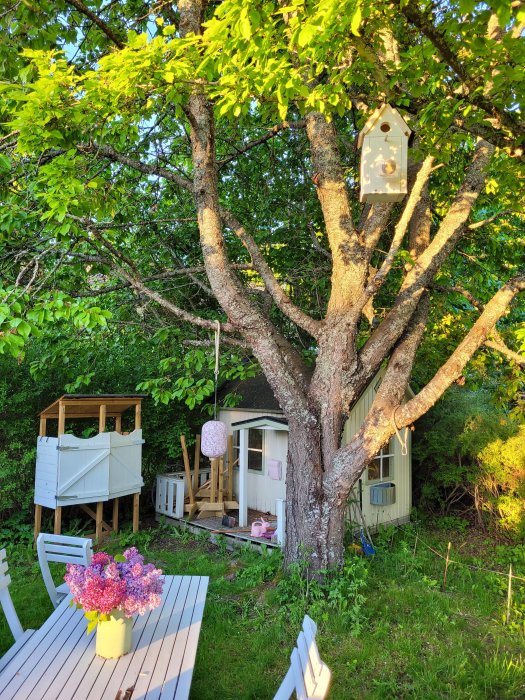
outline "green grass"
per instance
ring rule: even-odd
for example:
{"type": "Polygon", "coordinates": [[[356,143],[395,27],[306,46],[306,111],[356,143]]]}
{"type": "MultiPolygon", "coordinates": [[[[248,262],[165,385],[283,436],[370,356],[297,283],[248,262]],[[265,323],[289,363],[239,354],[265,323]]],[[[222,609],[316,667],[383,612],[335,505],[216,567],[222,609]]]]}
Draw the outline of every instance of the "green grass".
{"type": "MultiPolygon", "coordinates": [[[[134,536],[128,534],[114,540],[109,548],[117,552],[135,542],[148,560],[153,560],[168,573],[209,575],[211,579],[192,686],[192,700],[262,700],[272,698],[288,666],[288,660],[304,611],[309,609],[319,624],[318,642],[322,657],[333,671],[332,700],[384,700],[389,698],[474,700],[483,699],[513,700],[525,696],[524,636],[520,607],[525,603],[525,592],[515,583],[514,627],[503,626],[505,579],[486,572],[470,570],[464,566],[450,565],[445,593],[440,590],[443,574],[443,562],[420,542],[427,542],[443,553],[449,538],[453,540],[452,558],[463,562],[503,571],[514,550],[498,549],[481,539],[469,545],[469,534],[423,531],[414,557],[415,531],[411,526],[383,533],[375,541],[377,557],[364,563],[353,556],[349,559],[349,577],[332,583],[327,601],[313,583],[306,592],[297,575],[284,579],[273,554],[264,556],[244,551],[230,552],[166,527],[134,536]],[[365,587],[344,598],[356,571],[365,587]]],[[[30,547],[20,545],[8,549],[14,602],[24,627],[38,627],[52,610],[30,547]]],[[[12,643],[4,618],[0,620],[0,654],[12,643]]],[[[525,575],[525,556],[516,549],[520,557],[513,564],[518,575],[525,575]]]]}

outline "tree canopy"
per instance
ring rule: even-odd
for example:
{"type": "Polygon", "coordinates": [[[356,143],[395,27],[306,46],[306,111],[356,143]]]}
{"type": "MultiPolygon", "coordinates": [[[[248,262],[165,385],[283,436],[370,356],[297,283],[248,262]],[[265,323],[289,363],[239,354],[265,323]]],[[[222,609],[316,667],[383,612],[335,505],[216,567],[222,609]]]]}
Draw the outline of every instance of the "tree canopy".
{"type": "Polygon", "coordinates": [[[300,540],[312,549],[313,565],[320,567],[340,559],[340,546],[334,546],[348,492],[368,462],[395,430],[412,423],[471,368],[481,379],[489,366],[507,377],[510,395],[519,405],[525,338],[523,301],[515,296],[523,289],[523,188],[525,131],[522,111],[525,10],[521,2],[459,0],[455,2],[294,0],[290,2],[125,2],[67,0],[57,3],[4,2],[0,48],[5,77],[0,83],[2,208],[0,212],[0,349],[21,357],[26,340],[53,322],[77,328],[80,342],[91,342],[97,330],[120,319],[146,325],[167,350],[156,377],[145,377],[143,385],[164,402],[176,398],[194,406],[211,391],[201,347],[220,319],[232,373],[253,372],[256,358],[290,422],[290,504],[314,512],[317,534],[288,531],[288,559],[298,556],[300,540]],[[374,108],[386,102],[398,109],[414,132],[409,169],[409,193],[402,203],[360,204],[357,135],[374,108]],[[384,362],[389,365],[373,408],[358,436],[341,448],[342,425],[353,403],[384,362]],[[405,405],[400,405],[414,367],[419,393],[405,405]],[[491,349],[468,363],[480,347],[491,349]]]}

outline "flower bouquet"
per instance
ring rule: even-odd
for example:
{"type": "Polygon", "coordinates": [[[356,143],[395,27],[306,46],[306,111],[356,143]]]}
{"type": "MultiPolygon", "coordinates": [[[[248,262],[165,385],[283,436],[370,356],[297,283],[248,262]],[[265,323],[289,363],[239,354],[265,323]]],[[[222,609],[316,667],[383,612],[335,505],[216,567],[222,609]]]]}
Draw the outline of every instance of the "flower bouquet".
{"type": "Polygon", "coordinates": [[[147,609],[153,609],[160,604],[163,584],[162,571],[151,564],[144,564],[144,559],[134,546],[120,555],[112,556],[104,552],[95,553],[89,566],[69,564],[64,578],[69,586],[73,599],[71,604],[76,603],[78,608],[82,608],[88,621],[87,630],[88,634],[97,627],[97,653],[110,659],[128,652],[131,646],[132,615],[137,614],[143,615],[147,609]],[[108,644],[104,644],[104,637],[106,633],[112,637],[108,644]],[[103,651],[109,644],[109,655],[103,651]],[[122,641],[116,641],[120,634],[122,641]]]}

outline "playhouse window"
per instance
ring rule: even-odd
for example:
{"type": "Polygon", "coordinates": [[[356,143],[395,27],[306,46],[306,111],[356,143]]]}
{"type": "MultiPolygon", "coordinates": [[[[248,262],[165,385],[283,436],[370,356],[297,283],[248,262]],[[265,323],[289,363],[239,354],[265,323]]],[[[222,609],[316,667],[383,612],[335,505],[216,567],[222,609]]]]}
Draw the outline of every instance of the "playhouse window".
{"type": "Polygon", "coordinates": [[[390,442],[388,445],[381,449],[379,453],[373,461],[368,467],[368,471],[367,475],[368,481],[383,481],[392,478],[393,472],[393,461],[394,457],[393,450],[393,442],[390,442]]]}
{"type": "MultiPolygon", "coordinates": [[[[252,428],[248,430],[248,469],[254,471],[262,473],[263,467],[263,435],[264,431],[260,429],[252,428]]],[[[236,459],[239,455],[239,439],[240,431],[234,431],[233,433],[234,449],[236,453],[236,459]]]]}

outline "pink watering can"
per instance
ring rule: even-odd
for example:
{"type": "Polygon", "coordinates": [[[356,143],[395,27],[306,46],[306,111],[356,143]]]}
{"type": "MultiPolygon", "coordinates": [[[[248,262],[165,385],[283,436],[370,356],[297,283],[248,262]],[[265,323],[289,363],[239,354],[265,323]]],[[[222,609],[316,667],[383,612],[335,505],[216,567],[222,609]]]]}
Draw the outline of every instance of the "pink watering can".
{"type": "Polygon", "coordinates": [[[251,537],[263,537],[266,533],[270,524],[263,518],[256,520],[252,523],[251,528],[251,537]]]}

